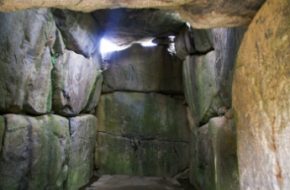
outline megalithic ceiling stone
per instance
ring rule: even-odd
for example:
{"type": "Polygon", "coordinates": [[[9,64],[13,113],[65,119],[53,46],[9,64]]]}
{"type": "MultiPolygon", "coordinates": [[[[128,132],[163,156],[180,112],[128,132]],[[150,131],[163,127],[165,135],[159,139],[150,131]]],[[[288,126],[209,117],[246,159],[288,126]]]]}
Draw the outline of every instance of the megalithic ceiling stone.
{"type": "Polygon", "coordinates": [[[122,45],[128,44],[135,41],[145,38],[151,37],[166,37],[170,35],[175,35],[185,24],[185,23],[176,12],[163,10],[153,9],[126,9],[122,8],[120,9],[104,10],[100,10],[93,12],[93,16],[101,28],[104,28],[104,37],[117,44],[122,45]]]}
{"type": "Polygon", "coordinates": [[[99,9],[124,8],[151,8],[164,9],[177,10],[177,12],[195,28],[204,28],[234,26],[246,24],[250,22],[252,18],[265,0],[206,0],[208,1],[200,0],[159,0],[148,0],[144,1],[128,0],[85,0],[87,1],[79,0],[28,0],[24,1],[14,0],[2,0],[0,4],[0,11],[13,11],[23,9],[38,7],[52,7],[79,11],[90,12],[99,9]]]}

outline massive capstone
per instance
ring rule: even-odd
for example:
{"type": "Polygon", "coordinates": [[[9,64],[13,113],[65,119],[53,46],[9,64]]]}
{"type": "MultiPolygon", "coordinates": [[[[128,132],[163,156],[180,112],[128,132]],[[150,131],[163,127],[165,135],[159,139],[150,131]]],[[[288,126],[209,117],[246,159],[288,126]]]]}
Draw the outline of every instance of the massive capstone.
{"type": "Polygon", "coordinates": [[[175,10],[186,20],[191,23],[191,25],[197,28],[206,28],[226,26],[235,26],[249,23],[256,12],[264,2],[264,0],[250,0],[246,1],[242,0],[229,1],[225,0],[221,0],[217,1],[213,0],[209,1],[199,0],[192,1],[188,0],[171,0],[167,1],[161,0],[133,1],[135,0],[99,0],[101,1],[89,0],[84,1],[76,0],[65,0],[61,1],[57,0],[29,0],[24,2],[15,0],[2,0],[0,4],[0,11],[13,11],[23,9],[39,7],[51,7],[88,12],[99,9],[122,8],[155,8],[175,10]]]}

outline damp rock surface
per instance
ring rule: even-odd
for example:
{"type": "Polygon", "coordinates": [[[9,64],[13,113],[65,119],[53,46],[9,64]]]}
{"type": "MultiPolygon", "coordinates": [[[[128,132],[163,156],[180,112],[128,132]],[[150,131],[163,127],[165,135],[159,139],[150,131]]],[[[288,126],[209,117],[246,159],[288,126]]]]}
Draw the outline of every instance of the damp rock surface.
{"type": "Polygon", "coordinates": [[[166,47],[162,46],[150,47],[143,47],[139,44],[135,44],[129,48],[119,52],[115,52],[109,59],[107,65],[107,69],[104,73],[104,79],[103,92],[122,91],[152,92],[175,93],[182,94],[182,64],[176,56],[172,55],[168,52],[166,47]]]}
{"type": "Polygon", "coordinates": [[[71,145],[70,152],[70,156],[68,164],[69,170],[68,168],[67,186],[66,184],[67,189],[72,190],[77,190],[83,186],[88,183],[93,174],[94,164],[94,151],[96,139],[97,119],[94,115],[82,115],[75,117],[69,118],[70,128],[71,145]]]}
{"type": "Polygon", "coordinates": [[[9,189],[13,190],[20,189],[42,189],[45,187],[52,189],[63,189],[64,184],[67,177],[68,167],[67,163],[68,159],[70,143],[69,132],[69,123],[65,118],[54,115],[50,115],[34,117],[9,114],[4,116],[7,122],[0,161],[0,174],[1,178],[0,183],[0,189],[9,189]]]}

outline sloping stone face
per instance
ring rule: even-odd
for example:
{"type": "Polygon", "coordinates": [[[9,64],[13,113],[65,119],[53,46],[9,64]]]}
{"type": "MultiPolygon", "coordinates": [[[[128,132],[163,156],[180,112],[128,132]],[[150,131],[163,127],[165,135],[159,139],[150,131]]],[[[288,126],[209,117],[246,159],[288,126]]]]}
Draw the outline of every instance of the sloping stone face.
{"type": "Polygon", "coordinates": [[[143,175],[172,176],[188,167],[189,145],[189,129],[187,128],[186,111],[181,101],[163,95],[136,93],[117,92],[112,94],[102,95],[98,108],[98,131],[96,157],[96,164],[102,173],[137,175],[143,175]]]}
{"type": "Polygon", "coordinates": [[[0,112],[19,112],[24,111],[33,114],[41,114],[50,112],[51,108],[51,78],[50,74],[52,67],[49,46],[54,40],[55,30],[55,26],[52,15],[45,9],[37,9],[39,10],[22,11],[15,13],[0,13],[0,23],[1,27],[0,34],[0,86],[0,94],[1,98],[0,103],[0,112]]]}
{"type": "Polygon", "coordinates": [[[290,66],[289,62],[290,56],[290,40],[289,36],[290,28],[289,18],[290,16],[289,1],[285,0],[269,0],[265,4],[255,18],[250,26],[244,38],[238,55],[234,78],[233,89],[233,106],[236,112],[238,143],[238,156],[239,162],[240,184],[242,190],[267,189],[290,189],[290,165],[289,161],[290,153],[290,145],[289,141],[290,127],[290,76],[289,78],[290,66]]]}
{"type": "Polygon", "coordinates": [[[177,93],[182,94],[182,65],[176,56],[172,55],[168,52],[166,47],[162,46],[150,47],[143,47],[139,44],[135,44],[129,48],[119,52],[114,53],[109,59],[107,69],[104,73],[104,81],[103,92],[122,91],[158,92],[169,93],[177,93]]]}
{"type": "Polygon", "coordinates": [[[187,0],[171,0],[167,1],[161,0],[148,0],[144,1],[124,0],[102,0],[98,1],[92,0],[81,1],[77,0],[65,0],[61,1],[57,0],[41,0],[37,1],[33,0],[22,2],[15,0],[1,0],[0,11],[11,11],[30,8],[41,7],[51,7],[89,12],[99,9],[124,8],[160,8],[164,9],[177,10],[185,20],[191,23],[192,26],[196,28],[210,28],[217,27],[236,26],[249,23],[256,12],[265,0],[246,0],[248,1],[240,0],[230,1],[226,0],[212,1],[197,0],[193,1],[187,0]]]}

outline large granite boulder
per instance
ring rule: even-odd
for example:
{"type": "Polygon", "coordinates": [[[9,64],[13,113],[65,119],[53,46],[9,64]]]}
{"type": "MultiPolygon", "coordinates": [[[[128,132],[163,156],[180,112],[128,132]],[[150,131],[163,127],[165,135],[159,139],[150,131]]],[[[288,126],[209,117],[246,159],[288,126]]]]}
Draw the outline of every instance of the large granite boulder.
{"type": "Polygon", "coordinates": [[[187,124],[186,109],[182,101],[164,95],[154,94],[116,92],[110,94],[102,95],[99,103],[97,112],[98,124],[98,131],[108,133],[117,136],[133,137],[146,140],[147,139],[169,140],[182,141],[188,141],[189,135],[189,129],[187,124]]]}
{"type": "Polygon", "coordinates": [[[116,92],[110,94],[102,95],[100,101],[98,108],[98,133],[96,151],[96,164],[99,168],[101,173],[127,174],[134,175],[143,175],[172,176],[188,167],[189,151],[189,130],[186,115],[186,110],[182,101],[164,95],[154,94],[116,92]]]}
{"type": "MultiPolygon", "coordinates": [[[[185,89],[184,89],[187,102],[197,123],[205,124],[211,117],[224,114],[226,110],[231,107],[231,90],[233,74],[237,52],[242,38],[246,28],[240,27],[238,28],[226,29],[222,28],[218,29],[214,29],[211,31],[201,30],[194,33],[192,30],[192,39],[197,38],[194,36],[203,36],[200,34],[204,34],[204,40],[210,43],[211,39],[214,50],[202,55],[192,55],[185,58],[183,65],[183,81],[185,89]]],[[[201,52],[203,48],[207,49],[211,46],[196,45],[201,52]]],[[[190,43],[197,44],[204,44],[206,43],[201,43],[203,40],[198,40],[201,42],[193,42],[194,40],[190,43]]]]}
{"type": "Polygon", "coordinates": [[[87,184],[92,176],[94,167],[94,156],[96,137],[97,124],[97,120],[95,116],[91,115],[76,116],[78,117],[69,118],[70,129],[71,143],[71,149],[70,158],[68,164],[69,169],[68,171],[68,175],[66,188],[69,190],[77,190],[83,186],[87,184]]]}
{"type": "Polygon", "coordinates": [[[66,10],[53,10],[53,13],[56,24],[63,38],[66,49],[74,51],[76,53],[81,54],[86,57],[91,57],[98,52],[100,38],[99,35],[99,28],[98,23],[93,19],[92,15],[79,12],[74,12],[66,10]]]}
{"type": "Polygon", "coordinates": [[[190,177],[191,181],[198,189],[211,190],[234,190],[239,189],[238,172],[238,163],[236,153],[236,135],[233,120],[225,117],[216,117],[211,119],[208,123],[197,130],[196,141],[195,139],[196,147],[197,152],[193,152],[197,155],[192,155],[191,160],[190,177]]]}
{"type": "Polygon", "coordinates": [[[51,109],[51,72],[52,66],[50,52],[50,47],[54,40],[55,36],[55,24],[52,16],[47,9],[33,9],[31,10],[21,11],[13,13],[0,13],[0,23],[1,27],[0,34],[0,108],[0,112],[24,112],[32,114],[41,114],[49,112],[51,109]]]}
{"type": "Polygon", "coordinates": [[[4,136],[5,130],[5,122],[3,117],[1,115],[0,117],[0,143],[1,141],[0,146],[0,153],[2,149],[3,144],[2,146],[2,144],[4,136]]]}
{"type": "Polygon", "coordinates": [[[167,176],[172,177],[189,167],[189,145],[187,142],[177,141],[162,141],[151,139],[147,139],[141,140],[140,138],[116,136],[105,132],[99,132],[97,138],[96,152],[95,156],[96,160],[95,164],[99,169],[98,171],[102,174],[120,174],[144,176],[167,176]]]}
{"type": "Polygon", "coordinates": [[[271,189],[280,190],[290,189],[290,141],[289,137],[290,133],[290,61],[290,24],[289,20],[290,14],[290,2],[287,0],[268,0],[258,13],[249,27],[246,33],[238,54],[237,63],[235,70],[233,86],[233,106],[236,113],[238,142],[238,153],[240,180],[241,190],[271,189]]]}
{"type": "Polygon", "coordinates": [[[178,59],[178,58],[171,54],[167,51],[166,47],[161,46],[151,47],[143,47],[139,44],[135,44],[129,48],[125,50],[113,53],[108,62],[108,69],[104,73],[104,81],[103,90],[104,92],[119,91],[132,91],[153,92],[151,91],[159,92],[182,93],[182,65],[178,59]]]}
{"type": "Polygon", "coordinates": [[[4,116],[6,121],[6,130],[3,142],[2,154],[0,160],[0,174],[1,178],[0,183],[0,189],[7,189],[11,190],[24,189],[29,189],[33,190],[40,189],[63,189],[67,177],[68,167],[68,161],[70,141],[69,132],[69,124],[67,119],[54,115],[33,117],[9,114],[4,116]]]}
{"type": "MultiPolygon", "coordinates": [[[[35,0],[27,0],[24,2],[17,0],[1,0],[0,11],[12,11],[36,7],[53,7],[88,12],[94,11],[98,9],[110,9],[123,7],[135,9],[152,8],[177,10],[184,20],[187,20],[190,24],[196,28],[208,28],[232,26],[236,26],[246,24],[250,22],[252,18],[265,0],[236,0],[232,1],[226,0],[211,1],[199,0],[149,0],[143,1],[121,0],[88,0],[84,1],[76,0],[35,0]]],[[[117,18],[112,16],[112,20],[117,18]]],[[[140,23],[142,28],[144,23],[140,23]]]]}
{"type": "Polygon", "coordinates": [[[217,81],[216,80],[217,76],[216,65],[215,66],[216,60],[216,54],[213,50],[207,54],[199,56],[187,56],[183,64],[183,72],[185,91],[185,96],[195,120],[198,123],[206,123],[209,119],[211,117],[217,114],[218,110],[223,106],[220,99],[218,95],[219,90],[217,81]]]}
{"type": "Polygon", "coordinates": [[[184,60],[188,55],[197,54],[204,54],[209,51],[213,50],[213,45],[212,34],[211,30],[198,29],[194,29],[190,27],[187,26],[180,30],[178,34],[174,40],[175,49],[176,51],[176,55],[182,60],[184,60]]]}
{"type": "Polygon", "coordinates": [[[94,109],[98,101],[100,94],[102,81],[101,72],[98,68],[98,65],[94,62],[92,58],[88,59],[83,56],[72,51],[65,50],[64,54],[60,55],[57,59],[52,73],[53,81],[53,109],[56,113],[67,116],[76,115],[83,111],[90,111],[94,109]],[[90,108],[91,110],[85,110],[90,108]]]}

